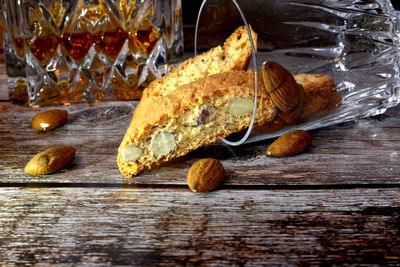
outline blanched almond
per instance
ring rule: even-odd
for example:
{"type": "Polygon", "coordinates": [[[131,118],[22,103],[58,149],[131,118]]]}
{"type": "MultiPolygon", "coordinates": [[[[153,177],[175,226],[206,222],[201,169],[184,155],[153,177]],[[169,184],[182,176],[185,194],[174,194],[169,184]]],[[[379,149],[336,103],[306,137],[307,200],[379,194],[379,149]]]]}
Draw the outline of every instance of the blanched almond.
{"type": "Polygon", "coordinates": [[[253,110],[253,100],[249,99],[241,98],[234,98],[229,104],[229,111],[232,115],[239,116],[243,116],[252,114],[253,110]]]}
{"type": "Polygon", "coordinates": [[[174,135],[168,132],[164,132],[159,134],[154,138],[152,148],[154,153],[160,156],[162,156],[166,155],[172,151],[176,146],[174,135]]]}
{"type": "Polygon", "coordinates": [[[129,145],[122,149],[121,154],[123,160],[126,161],[136,161],[139,157],[143,156],[142,155],[143,150],[142,149],[138,147],[133,145],[129,145]]]}

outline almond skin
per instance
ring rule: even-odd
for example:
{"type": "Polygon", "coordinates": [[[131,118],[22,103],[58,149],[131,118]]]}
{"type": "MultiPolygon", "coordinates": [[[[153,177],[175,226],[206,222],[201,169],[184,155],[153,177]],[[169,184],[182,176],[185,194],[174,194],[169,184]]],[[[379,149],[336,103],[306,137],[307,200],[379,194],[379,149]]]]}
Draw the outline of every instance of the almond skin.
{"type": "Polygon", "coordinates": [[[299,87],[296,81],[290,72],[282,66],[275,62],[269,61],[263,62],[262,70],[262,74],[265,87],[269,94],[272,100],[279,110],[286,112],[290,111],[296,107],[299,103],[300,91],[299,87]]]}
{"type": "Polygon", "coordinates": [[[28,163],[24,169],[25,172],[34,175],[41,175],[50,174],[56,172],[64,167],[74,158],[75,154],[75,148],[68,146],[57,146],[59,147],[54,147],[36,154],[28,163]]]}
{"type": "Polygon", "coordinates": [[[278,112],[278,116],[281,120],[285,122],[286,125],[292,125],[296,123],[297,123],[301,116],[303,111],[305,97],[304,94],[304,90],[302,86],[301,85],[297,85],[299,86],[299,102],[298,104],[293,110],[285,112],[281,111],[278,112]]]}
{"type": "Polygon", "coordinates": [[[68,119],[68,112],[65,110],[56,109],[52,109],[37,114],[32,118],[31,124],[33,128],[39,131],[48,131],[58,127],[66,123],[68,119]]]}
{"type": "Polygon", "coordinates": [[[190,189],[194,192],[205,192],[210,191],[218,187],[223,181],[225,177],[225,170],[222,164],[218,160],[210,158],[206,158],[198,161],[193,164],[190,169],[187,176],[187,182],[190,189]]]}
{"type": "Polygon", "coordinates": [[[268,148],[266,152],[267,156],[279,157],[283,157],[292,156],[302,152],[311,144],[312,139],[310,135],[306,131],[300,130],[295,130],[285,134],[281,136],[272,143],[268,148]]]}

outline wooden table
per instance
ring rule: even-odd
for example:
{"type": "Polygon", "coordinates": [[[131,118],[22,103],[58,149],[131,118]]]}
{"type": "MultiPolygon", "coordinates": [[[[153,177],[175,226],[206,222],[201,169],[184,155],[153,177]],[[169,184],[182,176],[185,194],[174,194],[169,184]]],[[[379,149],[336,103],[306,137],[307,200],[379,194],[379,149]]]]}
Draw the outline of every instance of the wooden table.
{"type": "Polygon", "coordinates": [[[277,159],[267,157],[264,152],[272,140],[235,148],[218,143],[203,147],[183,158],[146,172],[133,179],[126,179],[119,173],[116,163],[117,150],[137,102],[114,102],[65,106],[70,114],[68,124],[49,132],[37,132],[30,127],[30,119],[39,111],[4,101],[0,105],[0,262],[4,265],[24,264],[87,265],[129,265],[133,266],[178,265],[249,266],[269,265],[382,264],[395,266],[400,264],[400,107],[393,108],[383,115],[312,131],[313,143],[307,152],[293,157],[277,159]],[[192,193],[186,185],[186,175],[192,163],[203,156],[220,159],[229,174],[220,189],[207,193],[192,193]],[[71,145],[77,149],[76,158],[66,168],[52,175],[34,177],[23,172],[23,167],[35,153],[56,145],[71,145]]]}

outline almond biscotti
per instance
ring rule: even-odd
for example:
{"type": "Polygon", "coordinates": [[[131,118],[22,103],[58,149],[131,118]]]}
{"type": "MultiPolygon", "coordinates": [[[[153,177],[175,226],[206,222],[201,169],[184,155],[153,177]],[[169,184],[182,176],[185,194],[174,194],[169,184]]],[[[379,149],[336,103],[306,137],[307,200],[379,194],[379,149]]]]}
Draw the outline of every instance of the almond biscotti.
{"type": "MultiPolygon", "coordinates": [[[[228,37],[223,46],[217,46],[208,51],[197,56],[189,59],[184,62],[178,67],[163,77],[154,81],[144,90],[143,95],[144,97],[161,95],[165,95],[173,91],[178,87],[214,74],[225,72],[232,70],[247,70],[252,53],[252,51],[249,37],[245,25],[238,28],[228,37]]],[[[255,47],[257,50],[257,34],[250,28],[255,47]]]]}
{"type": "Polygon", "coordinates": [[[302,73],[294,76],[295,79],[298,83],[303,85],[305,98],[304,101],[304,105],[301,116],[298,122],[304,122],[325,115],[326,113],[340,105],[341,101],[341,95],[337,90],[333,79],[331,76],[319,74],[306,74],[302,73]]]}
{"type": "MultiPolygon", "coordinates": [[[[206,77],[210,75],[225,72],[232,70],[247,70],[252,53],[250,39],[245,26],[242,26],[238,28],[228,37],[223,46],[217,46],[193,58],[190,58],[183,62],[178,68],[174,69],[166,75],[150,83],[148,87],[144,90],[140,101],[133,115],[132,121],[139,120],[141,119],[137,112],[141,107],[147,98],[166,95],[170,93],[180,86],[206,77]]],[[[257,50],[257,34],[250,28],[255,47],[257,50]]]]}
{"type": "MultiPolygon", "coordinates": [[[[232,71],[213,75],[179,87],[170,93],[163,96],[153,96],[141,100],[141,105],[135,112],[136,117],[132,121],[120,146],[117,160],[120,171],[124,176],[131,177],[141,172],[145,167],[149,168],[186,154],[197,148],[223,138],[248,127],[252,118],[255,86],[254,70],[247,71],[232,71]]],[[[274,119],[276,112],[276,108],[265,89],[262,79],[258,80],[258,97],[255,126],[263,124],[274,119]]]]}
{"type": "Polygon", "coordinates": [[[328,75],[316,74],[308,74],[302,73],[293,76],[297,83],[299,84],[303,94],[299,103],[300,108],[296,107],[295,110],[288,112],[283,112],[278,109],[277,114],[274,120],[254,128],[253,133],[258,134],[269,133],[281,130],[284,127],[298,123],[302,123],[324,115],[341,104],[341,95],[337,90],[334,81],[332,77],[328,75]]]}

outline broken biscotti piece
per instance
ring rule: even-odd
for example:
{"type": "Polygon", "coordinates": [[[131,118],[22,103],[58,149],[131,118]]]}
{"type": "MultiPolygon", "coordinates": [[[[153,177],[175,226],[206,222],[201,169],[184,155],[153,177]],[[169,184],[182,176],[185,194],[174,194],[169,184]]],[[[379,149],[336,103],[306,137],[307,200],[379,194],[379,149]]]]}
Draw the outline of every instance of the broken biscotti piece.
{"type": "Polygon", "coordinates": [[[319,74],[298,74],[294,76],[296,81],[303,86],[304,90],[304,104],[301,116],[300,115],[299,121],[300,123],[319,117],[326,115],[326,113],[333,109],[337,107],[341,104],[341,95],[337,90],[333,79],[331,76],[319,74]]]}
{"type": "MultiPolygon", "coordinates": [[[[193,58],[188,59],[181,64],[178,68],[174,69],[169,73],[163,77],[152,82],[143,92],[143,97],[162,95],[165,95],[171,92],[180,86],[206,77],[218,73],[226,72],[232,70],[247,70],[251,58],[252,52],[249,36],[245,26],[238,27],[225,42],[223,46],[218,46],[193,58]]],[[[250,28],[255,48],[257,50],[257,34],[250,28]]]]}
{"type": "Polygon", "coordinates": [[[298,107],[295,107],[294,110],[287,112],[283,112],[277,108],[277,115],[274,120],[266,123],[255,128],[252,132],[258,134],[274,132],[280,130],[286,126],[305,122],[315,118],[321,117],[331,110],[337,107],[341,104],[341,95],[337,90],[333,79],[331,76],[319,74],[301,74],[294,75],[294,78],[301,87],[299,87],[301,91],[298,107]]]}
{"type": "MultiPolygon", "coordinates": [[[[158,98],[168,95],[180,86],[190,83],[214,74],[221,73],[233,70],[246,70],[249,64],[252,51],[249,36],[245,27],[243,26],[236,29],[232,34],[225,42],[223,46],[218,46],[193,58],[191,58],[182,63],[179,67],[163,77],[152,82],[144,91],[141,100],[136,108],[129,128],[119,149],[125,148],[138,134],[136,129],[142,127],[138,124],[143,123],[143,118],[148,118],[148,116],[156,116],[160,109],[169,106],[174,107],[181,105],[173,102],[180,96],[171,95],[164,100],[158,98]]],[[[127,163],[121,159],[121,154],[119,151],[118,160],[118,164],[122,173],[126,176],[133,177],[131,176],[138,173],[143,169],[146,164],[142,163],[132,164],[134,163],[127,163]]],[[[143,154],[142,148],[136,148],[132,147],[124,150],[136,154],[143,154]]],[[[257,44],[257,35],[250,27],[255,48],[257,44]]],[[[202,110],[202,117],[207,117],[208,110],[202,110]]],[[[170,134],[160,135],[160,138],[164,137],[167,141],[170,134]]],[[[173,157],[163,156],[163,162],[173,157]]],[[[146,127],[152,127],[145,122],[146,127]]],[[[131,156],[128,161],[134,161],[131,156]]],[[[214,141],[221,137],[214,137],[214,141]]],[[[163,112],[164,116],[168,113],[163,112]]],[[[149,167],[153,164],[148,163],[149,167]]]]}
{"type": "MultiPolygon", "coordinates": [[[[248,127],[252,118],[255,85],[253,69],[248,71],[232,71],[213,75],[179,87],[169,94],[162,96],[155,96],[141,100],[141,105],[135,110],[135,115],[119,148],[118,159],[118,165],[121,172],[124,176],[131,177],[141,172],[145,167],[150,168],[159,164],[184,155],[197,148],[223,138],[248,127]]],[[[276,109],[267,92],[261,78],[258,82],[258,98],[255,126],[264,124],[274,119],[276,113],[276,109]]]]}

